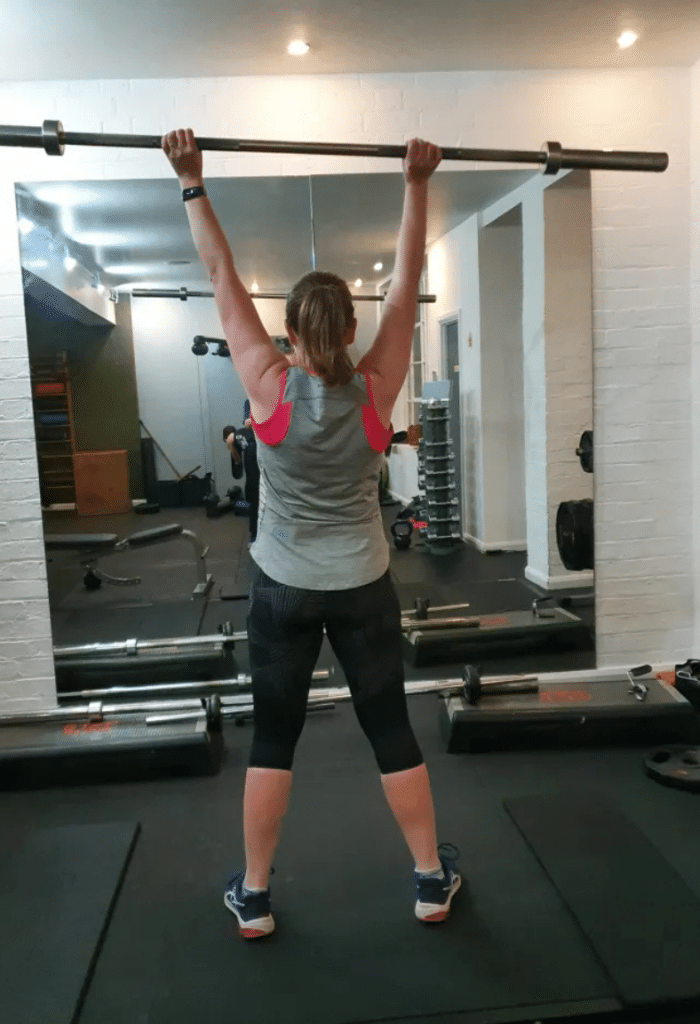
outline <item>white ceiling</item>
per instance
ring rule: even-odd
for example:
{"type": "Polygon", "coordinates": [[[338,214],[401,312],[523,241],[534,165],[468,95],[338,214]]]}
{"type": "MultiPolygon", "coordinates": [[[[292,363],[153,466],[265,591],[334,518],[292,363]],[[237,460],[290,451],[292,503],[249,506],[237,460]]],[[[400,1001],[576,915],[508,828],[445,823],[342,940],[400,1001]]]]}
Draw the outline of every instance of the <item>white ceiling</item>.
{"type": "Polygon", "coordinates": [[[150,78],[191,78],[216,76],[588,68],[688,67],[700,59],[700,6],[697,0],[579,0],[351,0],[303,0],[286,6],[274,0],[160,0],[156,3],[139,0],[49,0],[21,5],[15,0],[0,0],[0,81],[150,78]],[[311,50],[303,59],[287,56],[286,43],[299,36],[311,44],[311,50]],[[641,36],[636,46],[621,52],[615,42],[621,31],[632,28],[641,36]]]}
{"type": "MultiPolygon", "coordinates": [[[[361,277],[365,293],[391,271],[403,202],[402,174],[362,174],[301,177],[207,179],[207,190],[232,249],[239,274],[249,288],[256,279],[261,291],[285,290],[312,267],[312,202],[316,268],[330,269],[351,281],[361,277]],[[385,265],[380,273],[371,269],[378,260],[385,265]]],[[[132,287],[210,289],[210,283],[194,248],[176,181],[162,180],[27,183],[17,186],[18,213],[35,227],[21,237],[23,266],[41,278],[43,260],[56,264],[68,253],[93,274],[100,269],[102,283],[113,290],[127,290],[132,287]]],[[[468,217],[501,199],[534,175],[532,171],[444,171],[432,178],[428,240],[440,238],[468,217]]]]}
{"type": "MultiPolygon", "coordinates": [[[[14,0],[0,0],[0,81],[132,78],[191,78],[217,76],[586,68],[688,67],[700,59],[700,0],[629,0],[624,9],[614,0],[310,0],[286,6],[269,0],[160,0],[154,4],[136,0],[49,0],[21,5],[14,0]],[[288,57],[285,45],[295,36],[308,40],[312,50],[303,58],[288,57]],[[620,52],[615,39],[626,28],[639,32],[637,45],[620,52]]],[[[175,185],[166,181],[81,183],[66,197],[67,184],[24,185],[20,191],[20,205],[39,228],[22,242],[25,253],[43,259],[42,247],[66,248],[91,271],[101,268],[109,287],[201,287],[209,284],[193,249],[175,185]]],[[[261,290],[285,288],[311,265],[308,178],[211,180],[207,185],[245,280],[257,278],[261,290]]],[[[380,259],[389,271],[401,212],[401,178],[394,174],[313,179],[317,267],[331,267],[351,280],[359,276],[370,285],[377,276],[370,266],[380,259]]],[[[521,184],[532,172],[461,172],[442,172],[434,178],[430,234],[434,238],[521,184]]],[[[13,121],[9,111],[0,120],[13,121]]]]}

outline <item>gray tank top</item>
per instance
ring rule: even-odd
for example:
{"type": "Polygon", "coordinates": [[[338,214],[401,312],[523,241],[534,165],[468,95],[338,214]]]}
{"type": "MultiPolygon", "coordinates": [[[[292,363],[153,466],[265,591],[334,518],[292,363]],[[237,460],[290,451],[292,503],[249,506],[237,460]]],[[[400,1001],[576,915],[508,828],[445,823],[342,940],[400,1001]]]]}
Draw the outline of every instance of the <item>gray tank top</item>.
{"type": "Polygon", "coordinates": [[[252,423],[258,440],[257,453],[260,472],[259,508],[257,538],[250,550],[255,562],[269,577],[285,585],[312,590],[344,590],[372,583],[385,573],[389,564],[389,546],[383,529],[378,492],[382,455],[393,433],[382,426],[375,409],[369,379],[357,372],[349,384],[328,388],[320,378],[295,365],[282,374],[276,412],[262,424],[252,423]]]}

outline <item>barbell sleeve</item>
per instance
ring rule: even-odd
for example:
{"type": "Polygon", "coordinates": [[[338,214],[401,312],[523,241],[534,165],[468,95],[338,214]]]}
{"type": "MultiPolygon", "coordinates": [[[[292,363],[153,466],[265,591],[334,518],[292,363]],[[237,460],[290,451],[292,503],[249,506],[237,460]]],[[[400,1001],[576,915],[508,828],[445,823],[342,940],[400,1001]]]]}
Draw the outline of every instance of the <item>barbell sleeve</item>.
{"type": "MultiPolygon", "coordinates": [[[[146,718],[146,726],[154,726],[178,724],[191,721],[198,721],[207,722],[206,709],[198,712],[189,711],[151,715],[146,718]]],[[[228,718],[241,720],[253,716],[253,704],[236,708],[222,707],[221,712],[222,721],[228,718]]],[[[334,710],[335,706],[333,702],[324,701],[309,706],[307,710],[311,712],[330,710],[334,710]]]]}

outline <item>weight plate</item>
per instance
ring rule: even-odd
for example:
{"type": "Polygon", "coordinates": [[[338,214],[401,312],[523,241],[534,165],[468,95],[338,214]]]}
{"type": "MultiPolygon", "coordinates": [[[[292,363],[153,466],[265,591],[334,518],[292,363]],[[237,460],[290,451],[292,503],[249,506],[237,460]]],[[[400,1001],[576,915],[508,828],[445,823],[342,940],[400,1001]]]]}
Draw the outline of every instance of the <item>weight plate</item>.
{"type": "Polygon", "coordinates": [[[579,456],[581,467],[586,473],[593,473],[594,469],[593,434],[593,430],[587,430],[582,433],[576,453],[579,456]]]}
{"type": "Polygon", "coordinates": [[[661,784],[675,788],[696,792],[700,792],[700,747],[670,746],[652,752],[645,758],[645,768],[648,775],[661,784]]]}
{"type": "Polygon", "coordinates": [[[580,571],[594,568],[594,549],[593,504],[592,498],[579,501],[562,502],[558,508],[556,520],[556,534],[559,553],[565,568],[571,571],[580,571]]]}

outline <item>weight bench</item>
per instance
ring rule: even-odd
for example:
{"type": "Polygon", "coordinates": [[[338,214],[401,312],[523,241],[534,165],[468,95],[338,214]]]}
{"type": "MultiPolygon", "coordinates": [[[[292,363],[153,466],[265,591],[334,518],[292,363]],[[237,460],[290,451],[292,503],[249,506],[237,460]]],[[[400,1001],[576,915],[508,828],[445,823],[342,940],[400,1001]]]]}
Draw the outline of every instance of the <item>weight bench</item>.
{"type": "Polygon", "coordinates": [[[87,568],[83,578],[84,586],[89,590],[97,590],[104,582],[110,585],[127,586],[141,584],[141,577],[124,578],[108,575],[96,565],[100,559],[120,553],[130,548],[141,548],[168,541],[175,538],[184,538],[194,546],[197,581],[192,597],[207,597],[213,583],[212,576],[207,573],[206,558],[209,548],[204,546],[196,534],[178,524],[171,524],[139,532],[120,540],[117,534],[47,534],[44,539],[47,551],[69,550],[79,552],[80,563],[87,568]]]}

